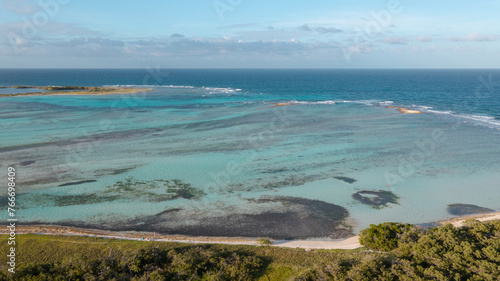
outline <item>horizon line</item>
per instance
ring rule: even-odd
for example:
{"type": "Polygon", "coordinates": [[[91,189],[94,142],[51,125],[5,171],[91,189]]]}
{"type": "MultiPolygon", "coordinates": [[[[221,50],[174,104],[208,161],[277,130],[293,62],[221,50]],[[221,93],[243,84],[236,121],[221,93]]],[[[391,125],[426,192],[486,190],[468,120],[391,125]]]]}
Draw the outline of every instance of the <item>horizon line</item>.
{"type": "MultiPolygon", "coordinates": [[[[188,68],[157,68],[160,69],[183,70],[500,70],[500,66],[499,68],[306,68],[265,68],[267,67],[259,68],[199,68],[192,67],[188,68]]],[[[93,67],[55,67],[51,68],[41,67],[37,67],[1,68],[0,66],[0,70],[64,70],[136,70],[148,68],[152,68],[148,66],[146,67],[131,67],[117,68],[111,67],[107,68],[93,67]]]]}

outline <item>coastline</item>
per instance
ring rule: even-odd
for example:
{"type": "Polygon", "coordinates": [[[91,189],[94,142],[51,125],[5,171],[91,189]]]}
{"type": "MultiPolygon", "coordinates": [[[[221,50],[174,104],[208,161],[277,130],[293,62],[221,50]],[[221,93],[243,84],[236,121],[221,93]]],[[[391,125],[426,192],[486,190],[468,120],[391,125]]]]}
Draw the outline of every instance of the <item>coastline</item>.
{"type": "Polygon", "coordinates": [[[465,220],[473,219],[474,220],[482,221],[500,220],[500,210],[495,212],[484,214],[480,214],[464,216],[454,218],[446,220],[441,221],[437,222],[441,224],[441,225],[446,224],[451,224],[455,226],[456,227],[460,227],[464,225],[465,220]]]}
{"type": "MultiPolygon", "coordinates": [[[[96,237],[112,239],[153,241],[162,242],[172,242],[196,244],[218,244],[259,246],[258,238],[236,237],[218,237],[198,236],[176,235],[165,235],[147,232],[125,231],[112,231],[61,226],[55,225],[24,225],[16,227],[16,234],[23,234],[58,235],[96,237]]],[[[332,240],[310,239],[312,240],[274,240],[272,246],[278,247],[310,249],[339,250],[351,250],[363,247],[359,242],[359,236],[353,236],[346,239],[332,240]]],[[[472,219],[482,221],[500,220],[500,211],[492,213],[466,216],[453,218],[448,220],[438,221],[437,223],[442,225],[450,223],[457,227],[463,226],[465,220],[472,219]]],[[[0,234],[8,234],[7,229],[1,229],[0,234]]]]}
{"type": "MultiPolygon", "coordinates": [[[[66,91],[51,90],[46,92],[22,93],[4,94],[0,95],[0,98],[3,97],[32,96],[43,96],[66,95],[74,95],[97,96],[105,95],[124,94],[135,94],[145,92],[154,91],[153,89],[147,88],[140,88],[118,87],[81,87],[82,89],[66,91]]],[[[28,87],[31,88],[43,89],[46,87],[28,87]]]]}

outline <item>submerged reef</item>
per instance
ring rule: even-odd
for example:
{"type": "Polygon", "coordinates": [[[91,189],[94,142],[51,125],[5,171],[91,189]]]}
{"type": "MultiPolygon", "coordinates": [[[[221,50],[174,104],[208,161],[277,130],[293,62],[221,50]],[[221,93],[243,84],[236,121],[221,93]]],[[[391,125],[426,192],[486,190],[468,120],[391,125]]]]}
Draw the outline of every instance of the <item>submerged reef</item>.
{"type": "Polygon", "coordinates": [[[491,209],[478,206],[469,204],[449,204],[447,208],[448,213],[452,215],[459,216],[477,214],[488,213],[493,212],[495,211],[491,209]]]}
{"type": "Polygon", "coordinates": [[[18,206],[19,209],[26,209],[32,206],[51,206],[60,207],[78,205],[96,204],[114,201],[120,199],[119,196],[102,195],[92,194],[63,195],[31,193],[19,194],[18,198],[20,203],[18,206]]]}
{"type": "Polygon", "coordinates": [[[37,161],[33,160],[27,160],[29,161],[24,161],[19,163],[20,166],[28,166],[35,163],[37,161]]]}
{"type": "Polygon", "coordinates": [[[104,193],[111,194],[118,194],[123,197],[130,198],[144,197],[151,202],[158,202],[179,199],[186,199],[193,200],[198,199],[206,194],[201,190],[191,186],[190,184],[178,179],[166,180],[139,181],[132,178],[128,178],[123,181],[118,181],[112,186],[107,187],[104,193]]]}
{"type": "Polygon", "coordinates": [[[399,197],[390,191],[381,190],[377,191],[362,190],[364,191],[359,191],[353,194],[352,197],[363,204],[371,206],[376,209],[380,209],[388,206],[389,203],[398,204],[399,197]]]}
{"type": "Polygon", "coordinates": [[[173,200],[178,198],[189,199],[196,199],[206,194],[204,192],[191,186],[192,185],[188,183],[184,183],[183,181],[176,179],[169,181],[165,181],[167,196],[168,200],[173,200]]]}
{"type": "Polygon", "coordinates": [[[292,186],[298,186],[303,185],[306,183],[314,181],[318,179],[319,178],[315,175],[290,175],[280,180],[272,181],[265,183],[264,182],[261,186],[265,189],[280,188],[292,186]]]}
{"type": "Polygon", "coordinates": [[[131,167],[119,168],[113,169],[115,168],[105,169],[99,170],[95,172],[95,176],[115,175],[123,174],[132,170],[138,167],[139,166],[133,166],[131,167]]]}
{"type": "Polygon", "coordinates": [[[71,182],[58,185],[58,187],[70,186],[74,185],[78,185],[88,183],[98,182],[95,180],[80,180],[82,181],[71,182]]]}
{"type": "Polygon", "coordinates": [[[343,181],[347,183],[352,184],[356,182],[357,180],[352,178],[341,176],[335,176],[332,178],[343,181]]]}
{"type": "Polygon", "coordinates": [[[82,194],[78,195],[44,195],[45,199],[53,201],[53,205],[58,207],[67,206],[78,205],[95,204],[113,201],[119,199],[119,196],[100,196],[96,194],[82,194]]]}
{"type": "MultiPolygon", "coordinates": [[[[151,202],[159,202],[179,199],[196,200],[205,195],[203,191],[194,187],[190,184],[177,179],[171,180],[163,180],[139,181],[133,178],[129,178],[117,182],[111,186],[106,187],[104,191],[93,193],[88,193],[61,195],[57,194],[37,193],[38,192],[19,194],[18,198],[21,203],[18,207],[22,209],[31,206],[58,206],[56,207],[78,205],[97,204],[106,202],[117,201],[141,200],[151,202]]],[[[80,181],[65,183],[58,186],[61,187],[78,185],[95,182],[95,180],[83,180],[80,181]]]]}

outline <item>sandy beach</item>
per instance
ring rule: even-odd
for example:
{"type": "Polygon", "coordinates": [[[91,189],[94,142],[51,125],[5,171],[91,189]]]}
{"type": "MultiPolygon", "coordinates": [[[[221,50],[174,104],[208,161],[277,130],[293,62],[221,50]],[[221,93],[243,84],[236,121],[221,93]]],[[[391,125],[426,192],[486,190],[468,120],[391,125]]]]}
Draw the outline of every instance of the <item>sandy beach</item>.
{"type": "MultiPolygon", "coordinates": [[[[17,234],[33,234],[56,235],[70,235],[109,238],[111,239],[136,240],[186,243],[245,245],[259,246],[258,238],[234,237],[215,237],[175,235],[163,235],[155,233],[145,232],[136,232],[132,231],[118,232],[93,229],[89,229],[70,227],[51,225],[33,225],[29,226],[22,226],[16,227],[17,234]]],[[[296,240],[274,240],[272,246],[278,247],[311,249],[331,249],[348,250],[362,247],[358,236],[354,236],[349,238],[340,240],[322,240],[318,239],[296,240]]],[[[472,219],[483,221],[500,220],[500,212],[493,213],[460,217],[437,222],[443,224],[450,223],[457,227],[463,226],[465,220],[472,219]]],[[[0,234],[7,234],[7,229],[1,229],[0,234]]]]}
{"type": "Polygon", "coordinates": [[[460,227],[464,225],[465,220],[471,219],[481,221],[483,221],[500,220],[500,212],[495,212],[493,213],[467,216],[459,217],[448,220],[438,222],[441,224],[447,224],[449,223],[457,227],[460,227]]]}
{"type": "MultiPolygon", "coordinates": [[[[89,229],[50,225],[33,225],[31,226],[20,226],[16,228],[17,234],[32,234],[55,235],[69,235],[120,239],[127,240],[140,240],[149,241],[172,242],[202,244],[221,244],[244,245],[249,245],[258,246],[258,238],[232,237],[212,237],[196,236],[196,237],[180,235],[164,235],[147,232],[136,232],[132,231],[118,232],[93,229],[89,229]]],[[[358,240],[358,235],[344,240],[274,240],[272,246],[292,248],[317,249],[353,249],[361,247],[358,240]]],[[[0,234],[7,234],[7,230],[1,229],[0,234]]]]}

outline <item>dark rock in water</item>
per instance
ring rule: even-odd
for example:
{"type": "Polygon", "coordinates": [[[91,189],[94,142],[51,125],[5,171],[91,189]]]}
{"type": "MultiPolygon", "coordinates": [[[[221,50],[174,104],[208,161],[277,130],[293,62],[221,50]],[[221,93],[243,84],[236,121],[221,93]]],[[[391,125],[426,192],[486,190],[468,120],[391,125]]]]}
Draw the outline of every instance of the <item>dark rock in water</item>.
{"type": "Polygon", "coordinates": [[[27,166],[35,163],[37,161],[31,160],[29,161],[24,161],[19,163],[19,165],[23,166],[27,166]]]}
{"type": "Polygon", "coordinates": [[[98,182],[95,180],[83,180],[81,181],[71,182],[58,185],[58,187],[70,186],[74,185],[78,185],[87,183],[98,182]]]}
{"type": "Polygon", "coordinates": [[[459,216],[477,214],[494,212],[495,211],[491,209],[478,206],[469,204],[449,204],[447,208],[448,213],[452,215],[459,216]]]}
{"type": "Polygon", "coordinates": [[[364,204],[369,205],[375,208],[380,208],[387,207],[387,204],[391,203],[394,204],[398,204],[399,197],[393,193],[389,191],[380,190],[378,191],[369,191],[365,190],[363,191],[359,191],[352,195],[354,199],[364,204]]]}
{"type": "Polygon", "coordinates": [[[245,214],[229,215],[221,217],[211,217],[195,219],[191,216],[189,220],[196,220],[196,223],[185,224],[186,214],[182,212],[159,214],[153,217],[142,226],[147,228],[142,230],[155,231],[163,233],[208,236],[230,236],[253,237],[269,237],[275,239],[304,239],[314,237],[344,238],[353,235],[351,228],[343,225],[343,221],[348,215],[348,211],[343,207],[321,201],[290,197],[272,197],[253,201],[258,204],[280,203],[277,209],[254,214],[245,214]]]}
{"type": "Polygon", "coordinates": [[[336,178],[335,179],[343,181],[347,183],[352,184],[358,180],[352,178],[340,176],[335,176],[332,178],[336,178]]]}
{"type": "Polygon", "coordinates": [[[139,166],[135,166],[131,167],[122,168],[114,169],[101,169],[97,171],[96,170],[95,176],[114,175],[118,175],[126,173],[138,167],[139,166]]]}
{"type": "Polygon", "coordinates": [[[193,212],[186,209],[169,209],[149,217],[137,217],[132,219],[120,221],[115,220],[92,223],[88,222],[57,222],[62,225],[86,227],[119,231],[141,231],[156,232],[164,234],[174,234],[202,236],[249,237],[269,237],[275,239],[290,239],[323,238],[327,237],[335,239],[351,237],[353,233],[351,227],[345,224],[344,220],[348,215],[348,211],[343,207],[321,201],[290,197],[270,197],[257,200],[249,200],[257,205],[261,204],[265,211],[253,213],[231,214],[232,209],[224,216],[205,216],[198,211],[193,212]]]}

